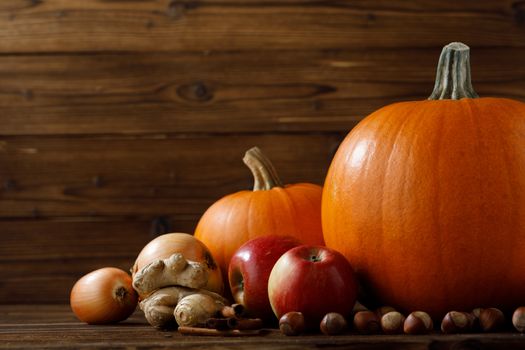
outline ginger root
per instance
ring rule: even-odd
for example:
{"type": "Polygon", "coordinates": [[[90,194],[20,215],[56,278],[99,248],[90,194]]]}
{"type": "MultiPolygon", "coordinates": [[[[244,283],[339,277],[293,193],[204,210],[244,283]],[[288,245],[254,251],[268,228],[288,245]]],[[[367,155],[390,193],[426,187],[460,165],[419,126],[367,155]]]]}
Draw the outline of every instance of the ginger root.
{"type": "Polygon", "coordinates": [[[144,267],[133,276],[133,288],[137,291],[141,298],[147,297],[151,293],[161,288],[174,285],[197,289],[203,287],[207,284],[209,272],[205,263],[186,260],[181,253],[176,253],[165,259],[160,259],[152,262],[144,267]]]}
{"type": "Polygon", "coordinates": [[[188,295],[181,300],[175,308],[174,313],[176,322],[180,326],[205,326],[207,320],[214,317],[225,307],[226,303],[222,300],[218,299],[206,294],[197,293],[197,294],[188,295]]]}
{"type": "Polygon", "coordinates": [[[186,297],[195,294],[206,295],[219,302],[224,305],[229,304],[227,300],[218,294],[202,289],[194,289],[177,286],[173,286],[160,289],[156,291],[139,303],[140,308],[144,311],[145,316],[150,325],[159,328],[175,325],[175,318],[174,311],[178,303],[186,297]]]}

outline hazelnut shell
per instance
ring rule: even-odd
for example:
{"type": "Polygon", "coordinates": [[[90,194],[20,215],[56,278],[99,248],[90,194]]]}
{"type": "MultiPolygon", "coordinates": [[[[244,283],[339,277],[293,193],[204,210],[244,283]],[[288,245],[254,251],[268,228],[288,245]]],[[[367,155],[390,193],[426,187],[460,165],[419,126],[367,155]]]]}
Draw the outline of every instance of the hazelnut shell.
{"type": "Polygon", "coordinates": [[[503,329],[505,324],[505,317],[502,311],[496,308],[487,308],[480,310],[479,319],[479,325],[482,331],[487,332],[494,332],[503,329]]]}
{"type": "Polygon", "coordinates": [[[381,321],[381,328],[385,334],[399,334],[403,333],[403,329],[405,318],[402,314],[396,311],[391,311],[382,316],[381,321]]]}
{"type": "Polygon", "coordinates": [[[325,315],[320,324],[320,329],[323,334],[330,335],[334,335],[339,334],[345,331],[347,327],[347,323],[344,317],[338,313],[332,312],[325,315]]]}
{"type": "Polygon", "coordinates": [[[525,307],[518,307],[513,314],[512,319],[513,326],[515,327],[518,332],[524,333],[525,331],[525,307]]]}
{"type": "Polygon", "coordinates": [[[378,317],[377,313],[372,311],[360,311],[355,314],[353,321],[354,327],[359,333],[364,334],[376,334],[381,333],[381,326],[380,317],[378,317]]]}
{"type": "Polygon", "coordinates": [[[279,328],[282,333],[288,336],[295,336],[300,334],[304,331],[305,327],[305,322],[303,314],[300,312],[288,312],[280,318],[279,323],[279,328]]]}
{"type": "Polygon", "coordinates": [[[419,311],[415,311],[408,315],[404,323],[404,332],[407,334],[425,334],[431,332],[433,328],[433,323],[431,317],[425,312],[419,311]]]}

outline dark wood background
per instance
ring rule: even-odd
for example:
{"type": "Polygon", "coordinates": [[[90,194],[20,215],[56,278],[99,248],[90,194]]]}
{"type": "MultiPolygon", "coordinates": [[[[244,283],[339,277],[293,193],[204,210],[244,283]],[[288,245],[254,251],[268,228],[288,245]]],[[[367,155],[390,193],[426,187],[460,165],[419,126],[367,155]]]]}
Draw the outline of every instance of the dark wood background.
{"type": "Polygon", "coordinates": [[[96,268],[111,265],[128,269],[142,246],[161,231],[192,231],[200,215],[212,202],[226,194],[250,187],[251,178],[241,161],[245,149],[257,144],[271,157],[285,182],[309,181],[321,184],[332,156],[342,138],[361,118],[379,107],[395,101],[425,98],[431,92],[437,58],[444,43],[461,40],[472,47],[473,83],[480,96],[502,96],[525,100],[525,1],[497,0],[420,0],[416,1],[386,0],[325,1],[319,0],[82,0],[13,0],[0,2],[0,303],[68,303],[69,289],[78,277],[96,268]]]}

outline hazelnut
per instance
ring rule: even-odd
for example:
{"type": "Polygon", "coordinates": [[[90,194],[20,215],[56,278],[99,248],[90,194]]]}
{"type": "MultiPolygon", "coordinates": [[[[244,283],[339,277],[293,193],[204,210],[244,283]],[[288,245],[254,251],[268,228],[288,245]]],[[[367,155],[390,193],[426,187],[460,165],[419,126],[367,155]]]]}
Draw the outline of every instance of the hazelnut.
{"type": "Polygon", "coordinates": [[[524,333],[525,331],[525,307],[518,307],[513,314],[512,318],[512,322],[517,331],[524,333]]]}
{"type": "Polygon", "coordinates": [[[375,311],[377,314],[379,318],[381,318],[386,314],[390,312],[396,311],[393,307],[389,306],[382,306],[384,307],[377,308],[375,311]]]}
{"type": "Polygon", "coordinates": [[[492,332],[500,330],[504,327],[505,323],[505,317],[502,311],[496,308],[487,308],[485,309],[481,309],[479,315],[479,324],[481,329],[485,332],[492,332]]]}
{"type": "Polygon", "coordinates": [[[475,318],[472,314],[464,312],[452,311],[447,313],[443,319],[441,325],[441,329],[443,333],[463,333],[471,331],[475,322],[475,318]]]}
{"type": "Polygon", "coordinates": [[[420,311],[415,311],[408,315],[404,323],[403,329],[406,334],[425,334],[431,332],[433,328],[433,322],[431,318],[428,313],[420,311]]]}
{"type": "Polygon", "coordinates": [[[472,331],[478,331],[480,330],[479,319],[482,308],[476,308],[472,310],[470,314],[472,315],[474,320],[473,323],[472,331]]]}
{"type": "Polygon", "coordinates": [[[381,328],[385,334],[400,334],[403,332],[403,328],[405,317],[400,313],[396,311],[390,311],[382,316],[381,321],[381,328]]]}
{"type": "Polygon", "coordinates": [[[300,312],[288,312],[280,318],[279,323],[279,328],[282,333],[288,336],[293,336],[301,334],[305,328],[305,322],[303,314],[300,312]]]}
{"type": "Polygon", "coordinates": [[[358,311],[354,316],[353,324],[355,328],[359,333],[366,334],[376,334],[381,332],[381,326],[380,319],[376,313],[372,311],[358,311]]]}
{"type": "Polygon", "coordinates": [[[471,313],[475,318],[479,319],[482,308],[477,308],[473,309],[471,313]]]}
{"type": "Polygon", "coordinates": [[[320,328],[321,332],[327,335],[334,335],[342,333],[347,327],[347,323],[344,317],[338,313],[332,312],[325,315],[320,324],[320,328]]]}

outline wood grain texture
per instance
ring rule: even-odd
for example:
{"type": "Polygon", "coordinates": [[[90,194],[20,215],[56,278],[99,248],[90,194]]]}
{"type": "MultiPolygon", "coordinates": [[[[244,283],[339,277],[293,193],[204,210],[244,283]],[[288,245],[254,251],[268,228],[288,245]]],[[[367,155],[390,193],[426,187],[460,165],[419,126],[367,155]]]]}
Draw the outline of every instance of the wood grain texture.
{"type": "Polygon", "coordinates": [[[79,277],[88,272],[104,266],[115,266],[128,270],[142,247],[153,237],[148,233],[152,230],[167,232],[192,232],[200,216],[210,204],[226,194],[252,187],[253,179],[241,159],[246,149],[258,144],[272,158],[283,180],[289,183],[309,181],[322,184],[331,156],[343,135],[318,133],[307,135],[258,134],[210,136],[200,135],[177,137],[166,135],[134,136],[64,137],[7,137],[0,142],[0,198],[0,231],[4,237],[0,249],[0,300],[4,303],[62,303],[68,300],[70,288],[79,277]]]}
{"type": "Polygon", "coordinates": [[[442,2],[434,0],[421,0],[414,4],[404,1],[314,1],[310,0],[268,1],[191,0],[111,1],[92,0],[73,2],[65,0],[17,0],[4,3],[0,9],[0,52],[63,52],[124,51],[183,51],[285,49],[325,49],[347,47],[436,47],[451,41],[464,41],[474,46],[502,46],[523,47],[525,8],[521,1],[499,0],[442,2]]]}
{"type": "Polygon", "coordinates": [[[257,135],[187,136],[178,138],[165,135],[156,135],[149,137],[85,137],[75,138],[43,137],[39,138],[25,137],[5,138],[0,144],[0,161],[4,166],[0,168],[1,198],[0,217],[60,217],[81,216],[200,215],[214,201],[227,194],[253,187],[252,175],[242,162],[242,157],[247,149],[257,144],[271,158],[285,183],[306,182],[322,183],[331,158],[343,136],[339,134],[284,135],[276,134],[257,135]]]}
{"type": "MultiPolygon", "coordinates": [[[[0,56],[0,110],[3,116],[0,131],[1,135],[54,135],[172,133],[271,132],[348,131],[363,117],[384,105],[402,100],[425,99],[431,92],[440,48],[402,50],[388,49],[285,52],[278,54],[263,52],[224,52],[205,55],[188,53],[184,54],[158,53],[84,55],[0,56]]],[[[472,51],[473,76],[475,88],[482,96],[499,96],[525,100],[525,66],[515,62],[525,62],[525,49],[506,48],[498,50],[479,48],[472,51]]]]}
{"type": "MultiPolygon", "coordinates": [[[[16,0],[0,2],[0,229],[3,239],[0,249],[0,303],[66,303],[70,287],[79,276],[101,266],[112,265],[127,269],[141,246],[151,238],[150,231],[192,231],[201,213],[215,200],[228,193],[251,187],[251,176],[240,160],[245,150],[257,144],[271,157],[285,183],[308,181],[321,184],[333,154],[342,138],[359,120],[377,108],[396,101],[427,98],[431,91],[440,47],[451,41],[463,41],[472,47],[473,86],[481,96],[501,96],[525,100],[525,2],[516,0],[449,1],[355,0],[118,0],[16,0]]],[[[0,345],[23,347],[38,338],[51,348],[57,337],[45,330],[34,337],[12,333],[0,345]]],[[[68,347],[79,339],[85,348],[100,340],[100,333],[88,327],[63,336],[68,347]]],[[[133,347],[128,338],[115,338],[117,348],[133,347]]],[[[150,346],[160,348],[177,343],[170,339],[150,346]]],[[[321,346],[354,346],[354,342],[329,343],[321,346]]],[[[413,348],[432,346],[427,339],[413,348]]],[[[282,347],[298,347],[282,342],[282,347]]],[[[215,347],[230,347],[229,342],[215,347]]],[[[147,340],[152,334],[141,333],[147,340]]]]}
{"type": "MultiPolygon", "coordinates": [[[[83,218],[52,220],[22,220],[0,221],[0,232],[2,232],[2,242],[0,249],[0,299],[4,303],[63,303],[69,301],[69,293],[74,283],[83,275],[93,270],[107,266],[115,266],[128,272],[136,257],[144,245],[155,237],[155,233],[166,233],[156,227],[155,219],[123,217],[114,217],[109,219],[83,218]]],[[[168,232],[174,227],[181,231],[191,232],[194,217],[165,217],[168,232]]]]}
{"type": "Polygon", "coordinates": [[[436,333],[422,336],[394,335],[358,335],[350,332],[339,336],[327,336],[319,334],[312,334],[295,337],[286,337],[277,330],[268,329],[263,336],[239,338],[184,336],[175,331],[159,331],[147,325],[142,314],[139,310],[127,320],[117,325],[93,326],[83,324],[75,319],[67,305],[21,305],[13,306],[1,305],[0,310],[0,349],[52,348],[79,349],[103,348],[108,349],[142,349],[146,350],[159,349],[283,349],[287,350],[298,349],[340,349],[344,348],[361,349],[409,349],[413,350],[444,349],[525,349],[525,343],[519,333],[502,333],[445,335],[436,333]]]}

